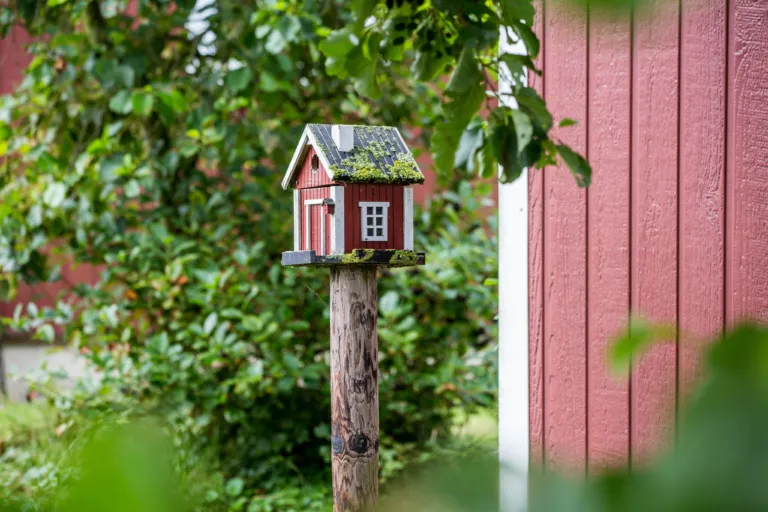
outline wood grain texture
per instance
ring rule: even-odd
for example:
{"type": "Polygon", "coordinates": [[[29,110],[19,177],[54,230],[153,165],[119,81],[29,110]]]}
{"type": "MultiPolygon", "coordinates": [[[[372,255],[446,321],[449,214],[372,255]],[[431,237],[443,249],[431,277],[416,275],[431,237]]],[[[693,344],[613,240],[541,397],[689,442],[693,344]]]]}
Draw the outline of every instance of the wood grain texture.
{"type": "Polygon", "coordinates": [[[726,312],[728,325],[743,317],[767,321],[768,317],[768,2],[751,0],[730,0],[729,26],[728,145],[727,175],[726,312]]]}
{"type": "MultiPolygon", "coordinates": [[[[678,64],[679,6],[677,2],[655,1],[649,3],[649,9],[634,19],[633,75],[632,180],[632,310],[645,316],[651,321],[676,324],[677,319],[678,125],[678,64]]],[[[632,372],[631,421],[632,463],[642,463],[655,453],[664,439],[669,439],[674,426],[676,382],[676,346],[673,339],[669,343],[656,345],[634,363],[632,372]]]]}
{"type": "Polygon", "coordinates": [[[678,386],[681,400],[693,390],[700,374],[699,358],[704,342],[721,331],[724,319],[723,296],[724,292],[725,106],[726,68],[726,3],[722,0],[682,0],[680,88],[680,135],[679,304],[679,351],[678,386]]]}
{"type": "MultiPolygon", "coordinates": [[[[533,467],[543,468],[544,462],[543,442],[544,438],[544,334],[543,330],[544,314],[544,276],[543,272],[544,242],[543,204],[545,199],[543,191],[543,171],[529,168],[528,203],[529,226],[528,235],[529,317],[529,426],[530,460],[533,467]]],[[[534,0],[536,14],[533,27],[541,42],[542,48],[536,63],[539,70],[544,68],[544,53],[546,46],[544,23],[545,14],[543,0],[534,0]]],[[[543,78],[529,72],[528,83],[546,100],[546,94],[543,78]]]]}
{"type": "Polygon", "coordinates": [[[331,271],[331,346],[332,456],[334,511],[349,511],[354,512],[374,510],[378,499],[378,461],[379,439],[378,393],[377,287],[376,268],[351,267],[333,267],[331,271]]]}
{"type": "Polygon", "coordinates": [[[404,237],[403,214],[404,203],[402,186],[396,185],[362,184],[348,184],[345,189],[345,252],[349,253],[356,249],[404,249],[404,237]],[[362,242],[361,211],[359,204],[362,201],[381,201],[390,203],[387,221],[388,240],[383,242],[362,242]]]}
{"type": "Polygon", "coordinates": [[[302,163],[301,168],[296,178],[296,183],[295,187],[300,189],[327,186],[333,184],[333,181],[329,178],[325,168],[320,161],[319,166],[317,170],[313,172],[311,166],[312,157],[316,155],[314,148],[310,146],[307,150],[302,163]]]}
{"type": "Polygon", "coordinates": [[[589,71],[589,142],[587,154],[593,169],[593,181],[588,193],[588,261],[586,270],[588,279],[587,386],[588,427],[587,444],[589,471],[594,472],[604,468],[624,465],[629,458],[629,380],[611,374],[606,359],[610,342],[617,333],[626,326],[629,308],[630,187],[631,81],[631,21],[628,13],[590,18],[589,71]]]}
{"type": "MultiPolygon", "coordinates": [[[[544,238],[544,383],[544,454],[546,469],[582,470],[586,463],[586,274],[586,191],[578,187],[566,166],[545,169],[543,187],[546,198],[543,206],[544,238]]],[[[555,118],[572,117],[581,123],[563,130],[556,134],[577,151],[583,153],[586,148],[587,42],[587,23],[583,14],[556,0],[546,2],[545,62],[547,67],[544,76],[547,102],[555,118]]]]}

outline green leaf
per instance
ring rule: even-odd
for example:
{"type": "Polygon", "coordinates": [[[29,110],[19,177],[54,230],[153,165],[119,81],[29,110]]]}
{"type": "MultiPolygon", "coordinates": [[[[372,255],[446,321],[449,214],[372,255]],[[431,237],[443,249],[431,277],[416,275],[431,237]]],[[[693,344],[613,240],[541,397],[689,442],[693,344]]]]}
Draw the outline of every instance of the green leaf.
{"type": "Polygon", "coordinates": [[[44,324],[37,330],[36,334],[36,338],[51,344],[55,339],[55,331],[52,325],[48,324],[44,324]]]}
{"type": "Polygon", "coordinates": [[[326,57],[341,58],[347,55],[356,45],[357,38],[351,35],[348,29],[334,31],[325,39],[319,43],[319,49],[326,57]]]}
{"type": "Polygon", "coordinates": [[[134,113],[143,117],[147,117],[152,112],[154,104],[154,97],[151,93],[142,91],[133,92],[132,99],[132,108],[134,113]]]}
{"type": "Polygon", "coordinates": [[[560,143],[556,147],[559,154],[574,176],[579,187],[584,187],[589,186],[591,182],[591,176],[592,172],[591,167],[587,161],[580,155],[575,152],[569,147],[560,143]]]}
{"type": "Polygon", "coordinates": [[[43,195],[43,202],[48,206],[52,208],[59,207],[63,202],[66,196],[67,188],[65,184],[60,182],[53,182],[48,185],[43,195]]]}
{"type": "Polygon", "coordinates": [[[512,110],[510,114],[515,128],[515,132],[517,136],[517,143],[518,151],[520,151],[528,145],[532,139],[533,133],[533,128],[530,117],[521,111],[519,110],[512,110]]]}
{"type": "Polygon", "coordinates": [[[486,286],[498,286],[498,279],[496,278],[486,278],[483,283],[485,287],[486,286]]]}
{"type": "Polygon", "coordinates": [[[128,114],[132,109],[132,93],[127,90],[121,90],[109,100],[109,108],[114,112],[121,114],[128,114]]]}
{"type": "Polygon", "coordinates": [[[228,481],[226,485],[225,490],[228,495],[232,497],[236,497],[240,495],[244,488],[245,483],[243,479],[239,478],[233,478],[228,481]]]}
{"type": "Polygon", "coordinates": [[[483,80],[483,76],[478,64],[474,48],[466,47],[462,50],[455,68],[449,79],[445,92],[449,97],[456,97],[465,95],[474,87],[483,80]]]}
{"type": "Polygon", "coordinates": [[[530,26],[532,25],[535,13],[531,0],[499,0],[499,4],[501,12],[502,21],[507,25],[511,25],[523,22],[530,26]]]}
{"type": "Polygon", "coordinates": [[[542,130],[546,132],[551,128],[553,123],[551,114],[550,114],[544,101],[535,90],[529,87],[522,87],[515,94],[515,98],[518,102],[519,108],[529,115],[536,125],[542,130]]]}
{"type": "Polygon", "coordinates": [[[216,325],[218,320],[218,316],[216,312],[211,312],[207,317],[204,322],[203,326],[203,330],[206,335],[210,335],[216,325]]]}
{"type": "Polygon", "coordinates": [[[229,71],[226,77],[225,82],[226,86],[231,90],[236,93],[246,88],[252,79],[253,75],[251,70],[248,66],[244,66],[237,69],[229,71]]]}
{"type": "Polygon", "coordinates": [[[559,122],[558,126],[561,127],[566,127],[574,125],[576,125],[578,122],[572,119],[568,118],[564,118],[559,122]]]}
{"type": "Polygon", "coordinates": [[[431,148],[438,172],[447,173],[452,169],[461,137],[465,129],[480,107],[485,99],[485,88],[483,84],[477,83],[464,95],[456,97],[451,101],[443,105],[444,120],[437,123],[431,139],[431,148]]]}
{"type": "Polygon", "coordinates": [[[136,180],[132,179],[125,185],[125,193],[126,197],[130,198],[134,198],[139,196],[141,189],[139,184],[136,180]]]}
{"type": "Polygon", "coordinates": [[[540,42],[537,36],[530,27],[530,25],[526,25],[522,23],[516,22],[509,25],[514,32],[523,42],[526,47],[528,55],[531,59],[535,59],[538,55],[540,50],[540,42]]]}
{"type": "Polygon", "coordinates": [[[651,325],[641,317],[632,315],[629,320],[627,329],[623,332],[609,348],[609,358],[613,371],[624,375],[629,369],[631,362],[639,357],[641,353],[653,344],[660,341],[675,341],[676,330],[673,326],[663,325],[651,325]]]}

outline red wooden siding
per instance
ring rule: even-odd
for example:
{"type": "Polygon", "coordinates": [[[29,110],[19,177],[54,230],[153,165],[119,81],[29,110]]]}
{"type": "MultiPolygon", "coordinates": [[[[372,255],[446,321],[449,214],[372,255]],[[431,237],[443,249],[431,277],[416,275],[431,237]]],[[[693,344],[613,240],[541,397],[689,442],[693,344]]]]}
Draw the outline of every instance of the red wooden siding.
{"type": "Polygon", "coordinates": [[[333,183],[329,177],[322,163],[320,163],[318,169],[313,172],[311,168],[311,163],[312,157],[316,155],[314,148],[310,146],[305,154],[303,162],[296,181],[296,188],[300,189],[325,186],[331,185],[333,183]]]}
{"type": "Polygon", "coordinates": [[[605,357],[610,337],[624,326],[629,305],[630,177],[628,172],[630,157],[631,24],[629,15],[614,15],[610,18],[592,18],[589,28],[590,47],[587,125],[590,129],[587,155],[595,168],[617,173],[614,179],[597,179],[587,193],[587,310],[589,314],[587,326],[587,409],[588,413],[587,452],[589,469],[622,465],[629,455],[629,383],[612,378],[606,370],[605,357]]]}
{"type": "MultiPolygon", "coordinates": [[[[543,180],[544,172],[529,172],[529,230],[528,234],[529,316],[529,421],[530,459],[533,466],[543,467],[544,455],[544,408],[543,404],[544,382],[544,335],[543,326],[544,314],[543,303],[544,291],[543,256],[544,252],[543,243],[543,203],[544,199],[543,180]]],[[[537,60],[537,68],[544,69],[544,53],[546,46],[545,32],[543,26],[543,0],[536,0],[534,4],[536,11],[533,28],[541,36],[541,50],[537,60]]],[[[534,74],[529,74],[529,83],[545,98],[546,92],[543,79],[534,74]]]]}
{"type": "Polygon", "coordinates": [[[404,249],[403,211],[404,195],[403,186],[393,185],[350,184],[345,187],[344,195],[345,227],[345,252],[349,252],[355,249],[404,249]],[[388,226],[388,242],[362,242],[361,214],[359,205],[360,201],[381,201],[390,203],[387,222],[388,226]]]}
{"type": "Polygon", "coordinates": [[[324,214],[322,205],[305,205],[305,200],[314,200],[331,198],[331,190],[328,186],[321,188],[316,188],[299,190],[301,219],[299,223],[301,227],[301,245],[302,250],[315,250],[317,254],[321,254],[321,221],[326,222],[326,254],[330,253],[331,245],[329,214],[324,214]],[[306,208],[310,208],[311,219],[310,246],[306,246],[306,208]]]}
{"type": "Polygon", "coordinates": [[[700,342],[744,316],[768,321],[768,29],[768,3],[745,0],[698,0],[658,1],[649,13],[613,14],[611,19],[567,13],[565,4],[551,0],[541,8],[535,26],[542,39],[544,78],[533,81],[558,117],[575,117],[579,125],[560,130],[559,136],[587,155],[594,167],[593,186],[585,192],[578,189],[566,170],[552,167],[529,176],[530,439],[532,463],[552,467],[596,471],[605,466],[627,463],[640,465],[674,437],[676,411],[697,378],[700,342]],[[679,329],[678,342],[655,347],[636,363],[629,378],[610,376],[605,357],[610,338],[625,325],[630,309],[655,321],[674,323],[679,329]]]}
{"type": "MultiPolygon", "coordinates": [[[[558,341],[548,345],[544,352],[544,425],[545,431],[544,460],[546,468],[578,467],[584,465],[586,450],[586,324],[586,282],[584,270],[586,262],[586,223],[585,190],[573,186],[573,178],[565,165],[544,172],[544,188],[548,191],[544,206],[544,273],[547,278],[543,300],[545,339],[558,341]]],[[[586,113],[587,69],[586,22],[582,14],[574,13],[567,4],[558,0],[549,0],[546,5],[547,31],[544,58],[547,68],[544,80],[549,106],[556,117],[574,116],[583,119],[586,113]]],[[[586,130],[583,124],[563,130],[559,135],[577,151],[584,152],[586,144],[586,130]]]]}

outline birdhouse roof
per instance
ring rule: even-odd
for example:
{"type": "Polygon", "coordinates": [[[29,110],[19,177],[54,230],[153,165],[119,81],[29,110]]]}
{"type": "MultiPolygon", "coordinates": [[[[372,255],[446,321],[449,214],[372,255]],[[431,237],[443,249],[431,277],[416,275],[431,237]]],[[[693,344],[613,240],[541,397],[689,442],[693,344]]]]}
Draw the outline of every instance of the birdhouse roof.
{"type": "Polygon", "coordinates": [[[405,185],[423,183],[424,177],[411,153],[398,130],[394,127],[353,125],[353,148],[349,151],[340,151],[334,141],[332,134],[333,124],[308,124],[304,132],[283,180],[282,185],[285,190],[293,184],[309,145],[314,148],[327,172],[330,179],[335,182],[360,183],[397,184],[405,185]]]}

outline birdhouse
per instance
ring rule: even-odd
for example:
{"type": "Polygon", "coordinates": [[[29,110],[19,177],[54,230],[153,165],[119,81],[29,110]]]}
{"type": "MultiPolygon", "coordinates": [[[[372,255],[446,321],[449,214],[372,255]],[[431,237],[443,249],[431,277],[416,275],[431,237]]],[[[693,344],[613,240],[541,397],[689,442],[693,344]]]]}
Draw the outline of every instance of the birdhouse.
{"type": "Polygon", "coordinates": [[[283,253],[283,265],[324,266],[351,264],[357,265],[404,266],[424,265],[424,254],[414,252],[413,215],[413,185],[422,184],[425,178],[398,130],[394,127],[308,124],[302,135],[282,182],[283,189],[294,189],[294,250],[283,253]]]}

